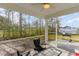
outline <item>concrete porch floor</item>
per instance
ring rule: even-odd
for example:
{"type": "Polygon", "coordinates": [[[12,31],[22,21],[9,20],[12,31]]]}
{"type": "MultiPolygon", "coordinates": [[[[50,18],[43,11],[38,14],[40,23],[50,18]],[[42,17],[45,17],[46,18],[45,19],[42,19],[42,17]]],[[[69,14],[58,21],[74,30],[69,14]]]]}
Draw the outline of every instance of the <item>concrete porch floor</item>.
{"type": "MultiPolygon", "coordinates": [[[[33,49],[34,48],[33,41],[28,39],[19,40],[17,41],[15,40],[15,41],[12,41],[11,42],[9,41],[10,42],[0,43],[0,56],[4,56],[4,55],[6,56],[9,55],[9,56],[15,56],[16,55],[17,56],[17,51],[19,51],[21,53],[29,49],[33,49]]],[[[56,42],[55,41],[51,41],[48,43],[51,47],[55,47],[56,49],[58,49],[62,51],[62,54],[60,56],[69,56],[69,54],[70,52],[64,49],[63,47],[62,48],[60,46],[56,47],[56,42]],[[58,48],[59,47],[59,48],[58,48]]],[[[66,44],[65,46],[66,46],[66,49],[69,45],[72,45],[73,46],[73,45],[77,47],[70,47],[75,49],[77,48],[78,50],[79,46],[78,45],[79,45],[79,43],[76,42],[71,42],[70,44],[69,42],[64,42],[64,41],[62,41],[61,42],[59,40],[58,45],[61,45],[62,46],[61,44],[66,44]],[[66,45],[67,45],[67,46],[66,45]]],[[[45,51],[45,53],[48,53],[47,55],[49,56],[54,56],[54,55],[51,55],[49,54],[50,49],[53,49],[51,48],[46,51],[45,51]],[[47,52],[48,51],[48,52],[47,52]]],[[[53,50],[51,50],[51,53],[54,53],[52,52],[53,50]]]]}

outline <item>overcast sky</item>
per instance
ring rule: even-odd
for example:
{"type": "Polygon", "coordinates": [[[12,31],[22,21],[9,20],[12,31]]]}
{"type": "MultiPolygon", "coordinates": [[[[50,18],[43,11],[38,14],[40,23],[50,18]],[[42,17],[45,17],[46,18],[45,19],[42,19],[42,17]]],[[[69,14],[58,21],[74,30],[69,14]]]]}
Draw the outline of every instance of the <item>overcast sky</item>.
{"type": "Polygon", "coordinates": [[[77,13],[74,13],[66,15],[59,17],[60,23],[61,25],[59,26],[65,27],[63,26],[68,26],[75,27],[79,28],[79,12],[75,12],[77,13]]]}

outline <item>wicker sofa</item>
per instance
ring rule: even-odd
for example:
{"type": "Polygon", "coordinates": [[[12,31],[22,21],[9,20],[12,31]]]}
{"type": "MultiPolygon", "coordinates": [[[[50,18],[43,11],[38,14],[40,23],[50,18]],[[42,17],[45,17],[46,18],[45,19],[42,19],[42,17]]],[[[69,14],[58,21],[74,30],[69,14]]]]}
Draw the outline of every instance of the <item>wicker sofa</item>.
{"type": "MultiPolygon", "coordinates": [[[[19,51],[19,53],[22,53],[30,49],[34,49],[33,39],[20,39],[22,40],[18,40],[6,41],[8,42],[4,41],[3,43],[0,43],[0,56],[17,56],[17,51],[19,51]]],[[[45,40],[41,40],[41,43],[45,42],[43,41],[45,40]]]]}

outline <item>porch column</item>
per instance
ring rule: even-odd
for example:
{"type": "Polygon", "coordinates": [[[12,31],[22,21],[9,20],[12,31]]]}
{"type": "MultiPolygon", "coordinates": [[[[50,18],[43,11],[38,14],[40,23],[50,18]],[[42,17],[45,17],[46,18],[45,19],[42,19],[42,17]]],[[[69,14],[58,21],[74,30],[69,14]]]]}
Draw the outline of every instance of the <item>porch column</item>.
{"type": "Polygon", "coordinates": [[[58,37],[57,39],[58,32],[58,28],[57,19],[58,21],[57,17],[53,18],[55,21],[56,19],[55,24],[55,42],[57,48],[57,41],[58,37]]]}
{"type": "Polygon", "coordinates": [[[45,19],[45,43],[48,43],[48,19],[45,19]]]}

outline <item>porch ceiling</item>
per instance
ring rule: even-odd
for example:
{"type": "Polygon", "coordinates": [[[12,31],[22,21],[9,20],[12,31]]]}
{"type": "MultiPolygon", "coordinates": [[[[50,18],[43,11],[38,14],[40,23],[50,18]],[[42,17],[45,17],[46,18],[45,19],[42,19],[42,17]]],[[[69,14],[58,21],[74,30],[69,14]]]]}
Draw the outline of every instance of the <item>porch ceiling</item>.
{"type": "Polygon", "coordinates": [[[39,17],[47,17],[47,18],[55,16],[55,17],[58,16],[64,15],[69,13],[78,12],[79,10],[79,4],[77,3],[52,3],[50,8],[48,9],[43,9],[42,4],[40,3],[3,3],[5,4],[1,3],[0,2],[0,7],[3,8],[14,10],[25,13],[31,15],[39,17]]]}

